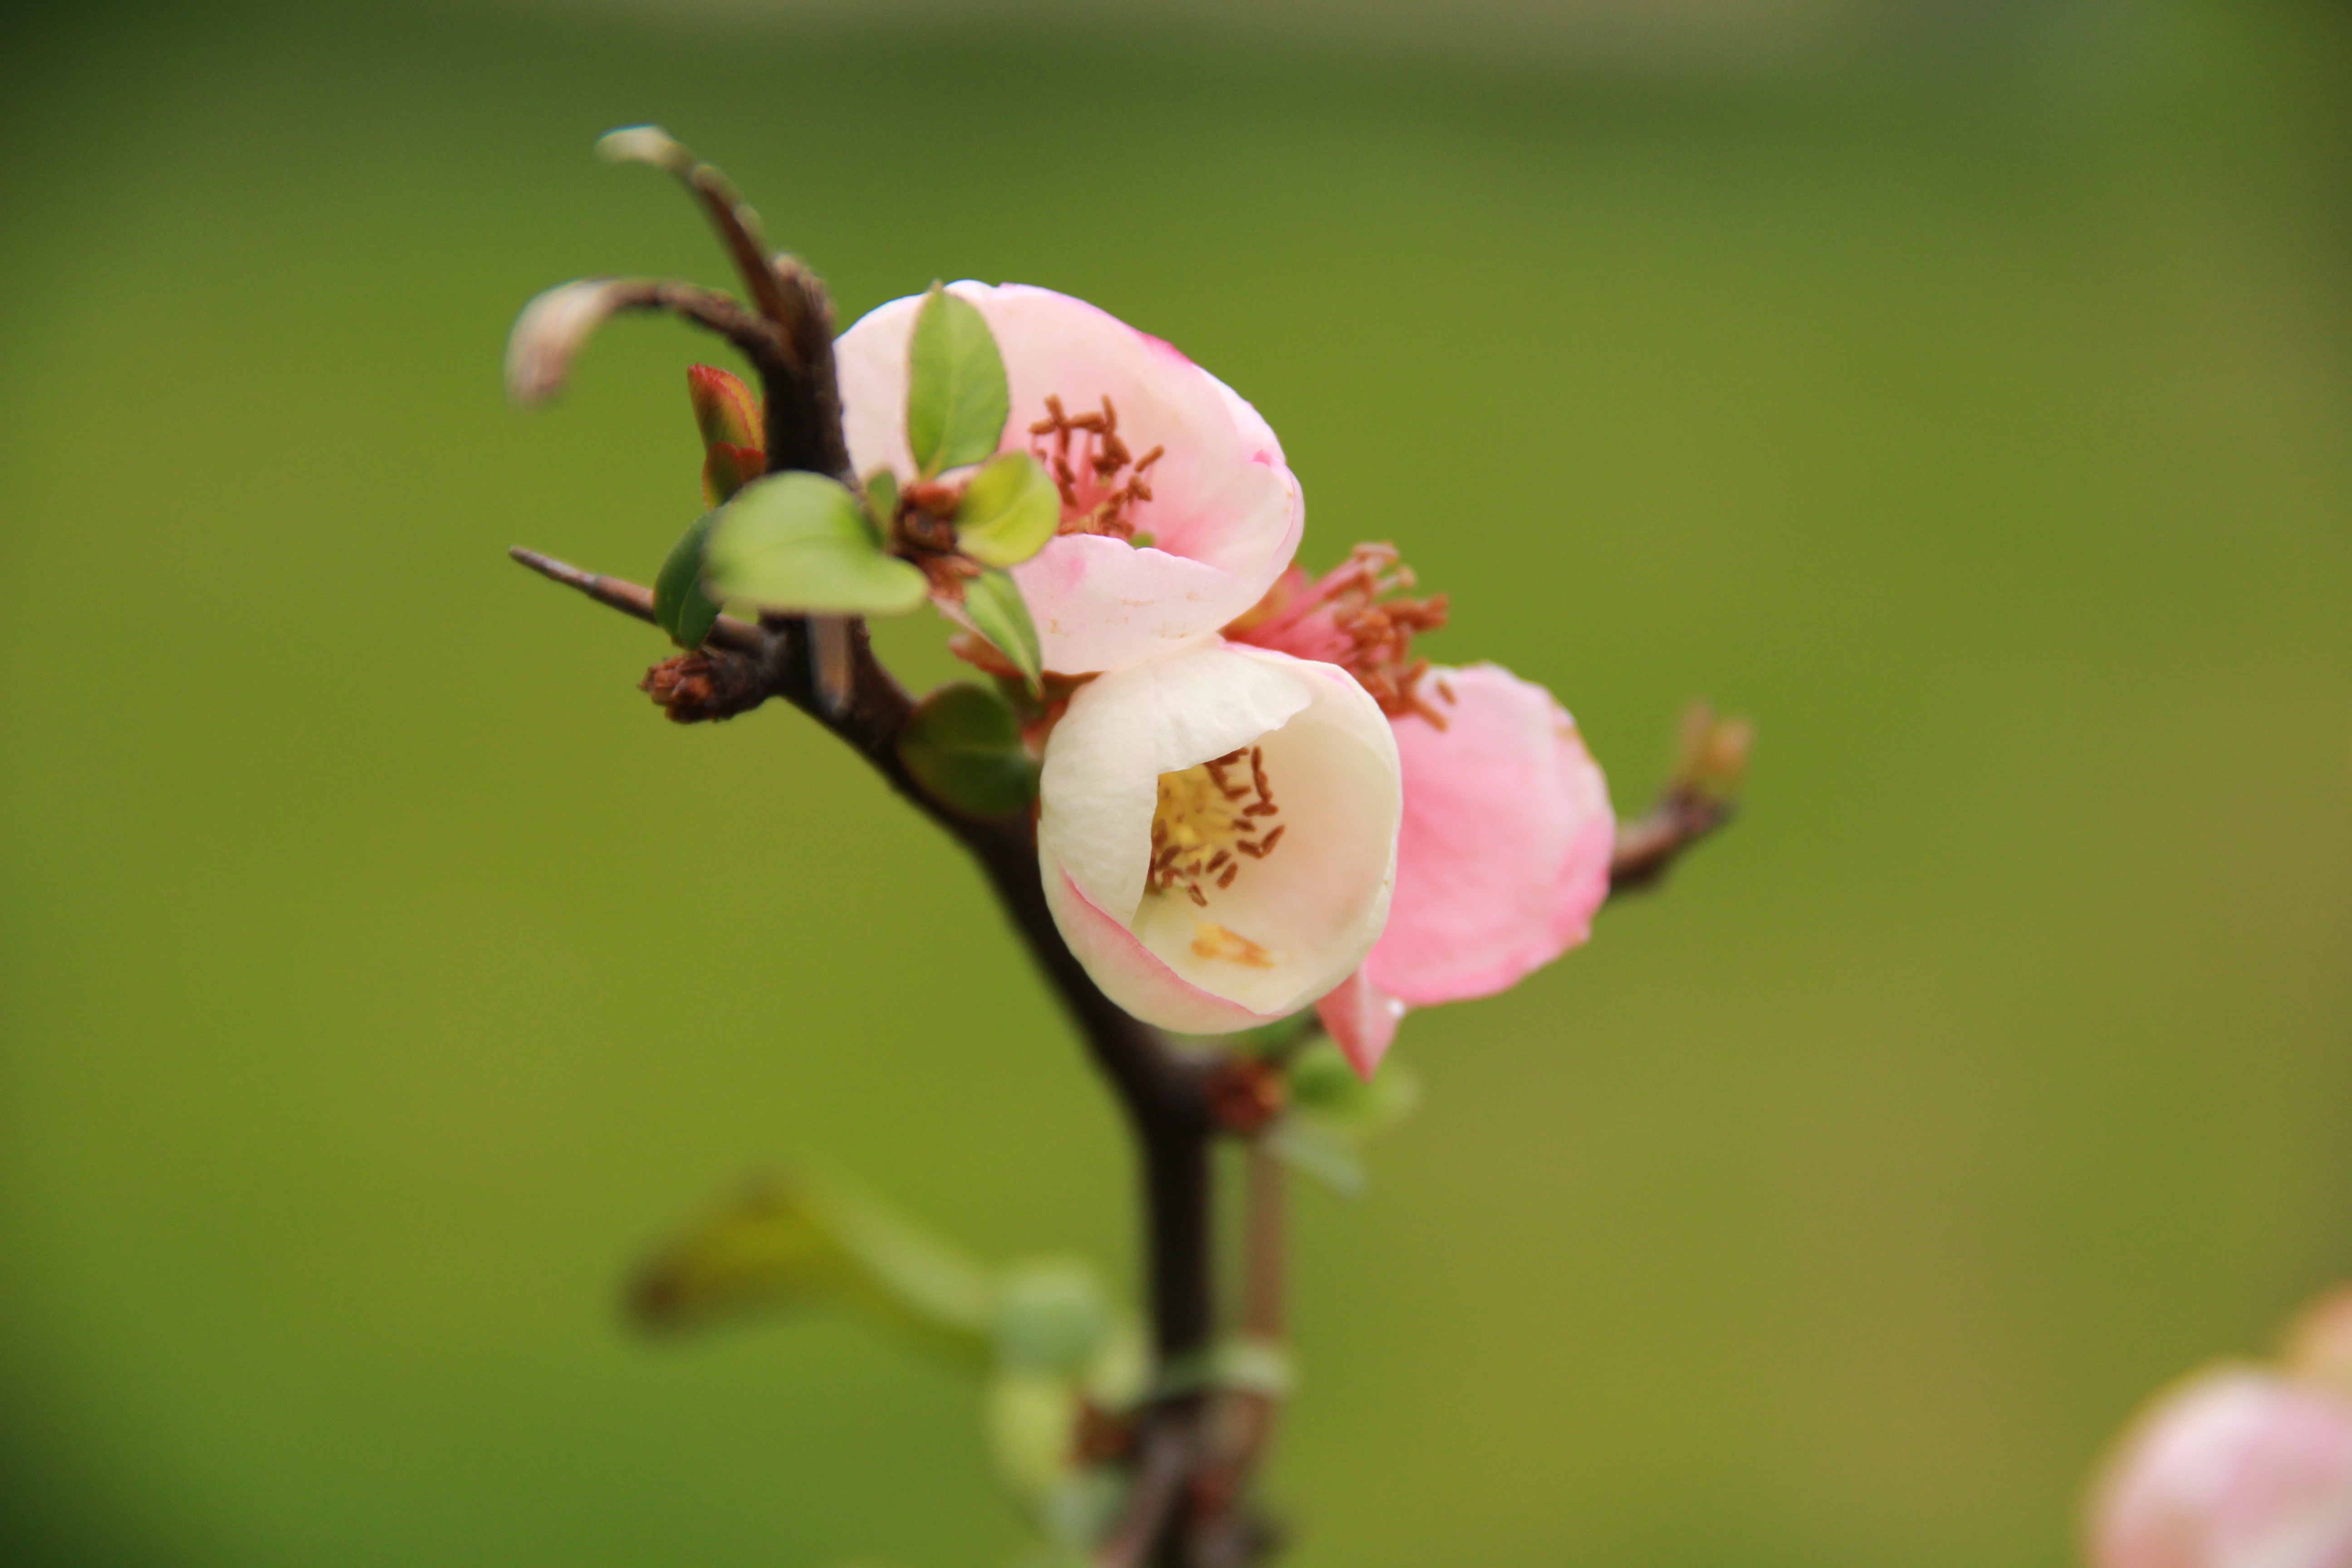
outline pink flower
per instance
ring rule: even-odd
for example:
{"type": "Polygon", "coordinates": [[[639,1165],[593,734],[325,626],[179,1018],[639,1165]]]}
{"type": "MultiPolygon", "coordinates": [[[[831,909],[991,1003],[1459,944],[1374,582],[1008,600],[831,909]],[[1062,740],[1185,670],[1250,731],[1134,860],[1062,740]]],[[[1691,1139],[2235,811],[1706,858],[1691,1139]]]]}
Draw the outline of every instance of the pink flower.
{"type": "Polygon", "coordinates": [[[2121,1439],[2095,1487],[2089,1512],[2088,1553],[2094,1568],[2344,1568],[2352,1563],[2352,1402],[2331,1387],[2255,1368],[2222,1366],[2194,1375],[2157,1398],[2121,1439]]]}
{"type": "MultiPolygon", "coordinates": [[[[1055,472],[1064,504],[1060,535],[1013,571],[1039,630],[1046,668],[1068,675],[1118,669],[1205,642],[1264,595],[1296,552],[1303,525],[1303,500],[1272,430],[1245,401],[1174,349],[1080,300],[1041,288],[961,282],[949,287],[982,310],[1004,361],[1013,409],[1001,447],[1034,451],[1055,472]]],[[[921,296],[885,303],[853,325],[836,343],[845,434],[859,474],[887,467],[905,483],[917,477],[905,430],[908,341],[921,296]]]]}
{"type": "Polygon", "coordinates": [[[1403,804],[1396,885],[1387,926],[1360,971],[1319,1004],[1325,1026],[1360,1071],[1369,1077],[1388,1048],[1407,1005],[1428,1005],[1497,994],[1587,939],[1592,916],[1607,895],[1616,826],[1604,779],[1570,716],[1544,689],[1489,663],[1449,670],[1410,658],[1411,634],[1443,624],[1444,602],[1381,601],[1383,595],[1411,584],[1388,547],[1362,546],[1346,564],[1310,588],[1294,568],[1264,614],[1233,629],[1234,637],[1349,667],[1391,717],[1402,771],[1403,804]]]}
{"type": "Polygon", "coordinates": [[[1047,742],[1041,773],[1038,840],[1045,892],[1064,939],[1108,997],[1145,1022],[1194,1033],[1225,1033],[1276,1019],[1317,1001],[1359,967],[1383,927],[1394,873],[1401,799],[1396,743],[1381,710],[1345,670],[1266,650],[1212,645],[1102,676],[1077,689],[1047,742]]]}

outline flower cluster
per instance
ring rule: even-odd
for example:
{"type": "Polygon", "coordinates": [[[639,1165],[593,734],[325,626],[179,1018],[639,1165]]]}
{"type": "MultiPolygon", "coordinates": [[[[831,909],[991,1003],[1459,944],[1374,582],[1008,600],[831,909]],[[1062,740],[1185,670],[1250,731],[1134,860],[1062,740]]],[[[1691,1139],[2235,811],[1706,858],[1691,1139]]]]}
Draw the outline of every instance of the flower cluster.
{"type": "MultiPolygon", "coordinates": [[[[1444,624],[1444,599],[1411,600],[1392,548],[1367,545],[1318,582],[1293,564],[1305,522],[1301,489],[1271,428],[1246,401],[1175,349],[1084,302],[1044,289],[960,282],[945,292],[978,311],[1001,355],[1008,409],[994,450],[961,454],[967,463],[1025,458],[1053,483],[1052,536],[1009,569],[1034,624],[1046,688],[1058,697],[1043,748],[1037,833],[1045,893],[1064,937],[1108,995],[1145,1021],[1193,1033],[1236,1032],[1313,1005],[1361,1073],[1376,1067],[1405,1008],[1494,994],[1582,941],[1606,889],[1615,823],[1602,778],[1568,714],[1542,689],[1492,664],[1441,669],[1412,656],[1413,635],[1444,624]]],[[[887,303],[855,324],[836,344],[845,433],[854,468],[903,499],[954,477],[922,460],[910,420],[924,310],[931,295],[887,303]]]]}

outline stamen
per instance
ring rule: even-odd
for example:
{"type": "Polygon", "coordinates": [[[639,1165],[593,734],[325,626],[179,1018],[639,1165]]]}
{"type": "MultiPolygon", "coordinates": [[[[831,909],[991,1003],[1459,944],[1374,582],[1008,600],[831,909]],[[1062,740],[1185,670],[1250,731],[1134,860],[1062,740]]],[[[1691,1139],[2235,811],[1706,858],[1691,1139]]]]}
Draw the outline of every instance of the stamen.
{"type": "Polygon", "coordinates": [[[1132,508],[1154,498],[1143,472],[1165,453],[1158,445],[1139,462],[1118,429],[1118,413],[1108,395],[1101,398],[1099,412],[1069,415],[1058,395],[1045,398],[1047,416],[1028,426],[1033,455],[1051,465],[1064,510],[1058,532],[1097,534],[1132,542],[1136,530],[1132,508]],[[1083,437],[1085,444],[1074,454],[1074,437],[1083,437]],[[1050,455],[1042,443],[1051,437],[1050,455]]]}
{"type": "Polygon", "coordinates": [[[1223,757],[1160,776],[1145,880],[1147,892],[1166,893],[1180,889],[1199,907],[1206,907],[1210,882],[1220,891],[1232,887],[1241,868],[1238,857],[1263,860],[1283,831],[1279,826],[1261,838],[1267,817],[1276,813],[1262,748],[1238,748],[1223,757]],[[1255,790],[1240,787],[1226,770],[1247,764],[1255,790]]]}

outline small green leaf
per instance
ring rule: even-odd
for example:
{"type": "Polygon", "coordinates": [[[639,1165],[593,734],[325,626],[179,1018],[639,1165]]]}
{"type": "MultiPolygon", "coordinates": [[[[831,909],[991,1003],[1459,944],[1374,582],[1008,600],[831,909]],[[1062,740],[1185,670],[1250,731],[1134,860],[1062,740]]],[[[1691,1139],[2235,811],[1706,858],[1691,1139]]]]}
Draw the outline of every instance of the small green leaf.
{"type": "Polygon", "coordinates": [[[1074,1260],[1039,1260],[1007,1270],[1000,1279],[992,1318],[992,1336],[998,1363],[1008,1370],[1075,1378],[1089,1366],[1112,1333],[1114,1321],[1101,1283],[1090,1268],[1074,1260]]]}
{"type": "Polygon", "coordinates": [[[1359,1142],[1386,1132],[1404,1121],[1420,1104],[1421,1082],[1401,1063],[1392,1063],[1369,1082],[1357,1075],[1333,1043],[1320,1039],[1299,1053],[1286,1071],[1290,1100],[1298,1111],[1318,1120],[1351,1141],[1359,1142]]]}
{"type": "Polygon", "coordinates": [[[688,650],[699,647],[720,613],[719,606],[704,593],[700,582],[708,540],[719,513],[708,512],[690,524],[677,542],[657,575],[654,588],[654,610],[656,625],[688,650]]]}
{"type": "Polygon", "coordinates": [[[1021,1500],[1034,1504],[1067,1479],[1075,1465],[1074,1436],[1081,1411],[1076,1389],[1068,1380],[1045,1374],[1009,1370],[995,1374],[985,1392],[983,1425],[990,1457],[1003,1483],[1021,1500]]]}
{"type": "Polygon", "coordinates": [[[881,551],[853,493],[834,480],[798,470],[770,475],[748,486],[717,514],[718,523],[705,551],[705,587],[720,600],[743,599],[771,609],[835,615],[904,613],[922,602],[928,586],[920,570],[881,551]]]}
{"type": "Polygon", "coordinates": [[[1044,465],[1027,452],[1009,452],[989,460],[972,478],[954,515],[958,543],[964,552],[989,566],[1005,567],[1031,558],[1055,536],[1061,519],[1060,492],[1044,465]]]}
{"type": "Polygon", "coordinates": [[[896,475],[888,468],[881,468],[867,476],[865,481],[865,515],[873,531],[873,536],[878,545],[889,538],[899,503],[899,488],[896,475]]]}
{"type": "Polygon", "coordinates": [[[1042,652],[1036,630],[1018,587],[1011,576],[1001,569],[989,568],[965,584],[965,609],[972,626],[1024,673],[1033,692],[1042,692],[1042,652]]]}
{"type": "Polygon", "coordinates": [[[898,755],[924,790],[950,808],[974,818],[1002,816],[1024,809],[1035,795],[1038,767],[1023,743],[1018,721],[1004,700],[993,691],[971,683],[956,683],[933,691],[918,707],[898,739],[898,755]]]}
{"type": "Polygon", "coordinates": [[[1260,1394],[1273,1399],[1287,1399],[1295,1392],[1297,1378],[1295,1365],[1285,1345],[1270,1340],[1242,1336],[1223,1341],[1214,1350],[1215,1381],[1220,1386],[1260,1394]]]}
{"type": "Polygon", "coordinates": [[[908,427],[910,451],[926,479],[945,469],[979,462],[996,450],[1010,410],[1009,386],[999,350],[986,321],[975,306],[934,282],[919,313],[910,337],[908,427]]]}

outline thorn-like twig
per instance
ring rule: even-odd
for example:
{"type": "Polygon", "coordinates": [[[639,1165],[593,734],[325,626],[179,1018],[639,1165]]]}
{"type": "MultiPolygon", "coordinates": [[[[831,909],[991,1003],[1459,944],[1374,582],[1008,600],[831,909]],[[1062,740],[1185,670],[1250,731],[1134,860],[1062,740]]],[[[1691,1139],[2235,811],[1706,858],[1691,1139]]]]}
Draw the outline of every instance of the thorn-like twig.
{"type": "Polygon", "coordinates": [[[607,133],[597,144],[600,154],[614,162],[638,162],[665,170],[679,180],[701,204],[761,313],[781,325],[789,326],[794,320],[795,303],[781,286],[755,210],[745,201],[721,170],[703,161],[657,126],[628,127],[607,133]]]}
{"type": "MultiPolygon", "coordinates": [[[[522,546],[513,546],[509,552],[511,558],[540,574],[579,592],[595,601],[649,624],[656,622],[651,590],[620,578],[588,573],[569,563],[522,546]]],[[[707,639],[709,644],[743,654],[763,655],[769,647],[768,635],[759,627],[722,615],[716,622],[707,639]]]]}

